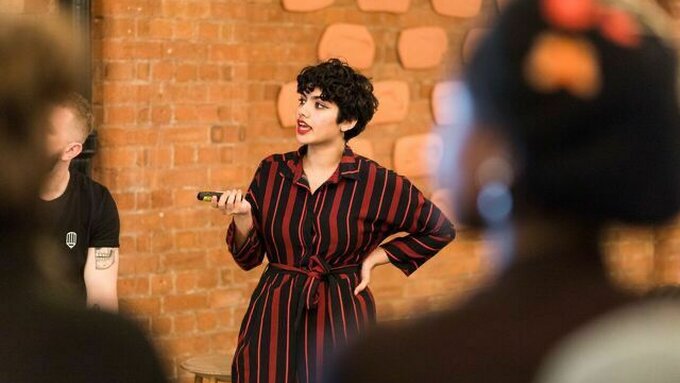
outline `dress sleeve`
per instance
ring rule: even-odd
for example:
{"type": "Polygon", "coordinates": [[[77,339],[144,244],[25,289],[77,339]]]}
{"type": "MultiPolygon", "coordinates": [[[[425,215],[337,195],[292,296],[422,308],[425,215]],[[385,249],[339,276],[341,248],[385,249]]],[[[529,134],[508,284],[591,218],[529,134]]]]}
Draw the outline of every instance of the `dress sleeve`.
{"type": "Polygon", "coordinates": [[[226,236],[226,243],[237,264],[244,270],[249,270],[261,264],[265,253],[260,234],[261,230],[260,208],[260,204],[262,200],[263,183],[266,182],[266,172],[263,170],[266,166],[266,162],[262,161],[257,169],[246,194],[245,198],[251,204],[252,212],[253,225],[249,231],[243,244],[239,247],[235,242],[236,226],[233,220],[229,225],[226,236]]]}
{"type": "Polygon", "coordinates": [[[392,174],[396,178],[394,195],[398,200],[398,204],[403,210],[403,214],[397,214],[389,224],[395,232],[407,232],[406,236],[396,238],[381,245],[386,252],[391,263],[408,275],[412,273],[425,262],[433,256],[455,238],[455,231],[452,224],[439,209],[428,199],[406,178],[396,174],[392,174]]]}

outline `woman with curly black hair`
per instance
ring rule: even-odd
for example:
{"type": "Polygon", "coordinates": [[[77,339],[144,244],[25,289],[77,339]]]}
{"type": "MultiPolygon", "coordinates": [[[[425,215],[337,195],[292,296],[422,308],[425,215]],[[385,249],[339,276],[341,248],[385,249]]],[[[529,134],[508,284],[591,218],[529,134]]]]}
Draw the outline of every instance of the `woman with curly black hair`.
{"type": "Polygon", "coordinates": [[[452,240],[455,234],[452,226],[440,210],[405,178],[364,157],[354,154],[346,142],[363,131],[373,116],[378,104],[369,79],[335,58],[313,66],[304,68],[297,77],[299,100],[297,115],[296,137],[302,145],[298,151],[272,155],[262,161],[247,192],[231,190],[212,200],[213,206],[234,217],[227,233],[227,244],[237,263],[245,270],[258,266],[266,253],[269,263],[253,294],[240,330],[232,370],[233,382],[315,382],[321,380],[322,368],[332,352],[363,332],[375,321],[374,300],[368,288],[373,267],[390,262],[409,275],[452,240]],[[406,236],[381,244],[389,235],[407,231],[406,236]]]}

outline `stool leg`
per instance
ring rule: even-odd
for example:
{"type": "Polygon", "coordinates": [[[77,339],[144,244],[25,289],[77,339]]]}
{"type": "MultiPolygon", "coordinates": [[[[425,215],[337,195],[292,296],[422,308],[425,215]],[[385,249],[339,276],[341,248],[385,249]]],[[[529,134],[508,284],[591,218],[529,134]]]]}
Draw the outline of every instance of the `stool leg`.
{"type": "Polygon", "coordinates": [[[197,375],[195,375],[194,383],[201,383],[203,382],[203,378],[201,376],[197,375]]]}

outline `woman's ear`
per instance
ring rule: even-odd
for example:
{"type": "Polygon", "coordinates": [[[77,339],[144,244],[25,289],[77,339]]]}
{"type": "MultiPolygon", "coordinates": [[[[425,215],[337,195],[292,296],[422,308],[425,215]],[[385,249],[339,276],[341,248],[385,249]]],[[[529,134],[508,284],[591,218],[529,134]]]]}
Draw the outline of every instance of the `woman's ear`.
{"type": "Polygon", "coordinates": [[[357,120],[349,120],[351,121],[346,121],[339,124],[340,129],[343,133],[353,129],[357,122],[357,120]]]}

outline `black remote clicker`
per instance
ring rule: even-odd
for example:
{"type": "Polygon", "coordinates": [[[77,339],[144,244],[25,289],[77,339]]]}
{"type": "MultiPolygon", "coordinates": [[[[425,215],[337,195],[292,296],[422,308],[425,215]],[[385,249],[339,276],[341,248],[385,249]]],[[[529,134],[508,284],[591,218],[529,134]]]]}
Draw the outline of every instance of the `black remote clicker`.
{"type": "Polygon", "coordinates": [[[219,200],[220,196],[224,193],[221,192],[209,191],[202,191],[197,193],[197,199],[201,201],[210,202],[213,196],[217,197],[219,200]]]}

